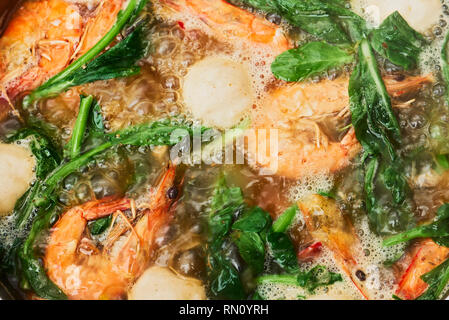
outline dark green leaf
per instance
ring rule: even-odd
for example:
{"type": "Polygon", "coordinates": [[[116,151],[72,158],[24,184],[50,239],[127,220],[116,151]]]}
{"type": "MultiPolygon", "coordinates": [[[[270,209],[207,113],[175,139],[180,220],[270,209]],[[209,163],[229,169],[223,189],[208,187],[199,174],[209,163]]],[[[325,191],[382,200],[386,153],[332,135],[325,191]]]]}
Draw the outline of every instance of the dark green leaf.
{"type": "Polygon", "coordinates": [[[311,42],[303,46],[283,52],[281,55],[277,56],[271,67],[272,73],[279,79],[287,81],[301,81],[328,70],[332,68],[339,67],[352,62],[354,58],[352,54],[335,46],[330,45],[322,42],[311,42]]]}
{"type": "Polygon", "coordinates": [[[48,277],[41,260],[39,259],[34,251],[34,245],[37,238],[43,230],[49,229],[51,225],[50,223],[54,220],[57,215],[57,213],[54,205],[48,209],[41,212],[34,222],[26,241],[19,252],[19,257],[21,264],[21,269],[26,280],[37,295],[45,299],[66,299],[65,295],[48,277]]]}
{"type": "Polygon", "coordinates": [[[329,271],[326,267],[318,265],[308,271],[299,273],[297,279],[299,285],[304,288],[308,291],[313,294],[316,289],[320,287],[332,285],[334,283],[339,281],[343,281],[342,277],[340,274],[329,271]]]}
{"type": "Polygon", "coordinates": [[[209,284],[209,290],[212,296],[217,299],[222,299],[241,300],[245,298],[245,293],[238,273],[234,266],[231,263],[222,253],[218,252],[219,253],[212,253],[208,256],[209,276],[210,281],[209,284]]]}
{"type": "Polygon", "coordinates": [[[262,272],[264,268],[265,250],[265,246],[263,242],[258,233],[254,232],[248,232],[234,231],[232,234],[232,240],[237,246],[239,250],[240,255],[245,262],[253,269],[256,274],[258,274],[262,272]]]}
{"type": "MultiPolygon", "coordinates": [[[[221,176],[217,182],[212,198],[210,211],[208,216],[209,234],[209,245],[207,253],[207,270],[209,286],[209,296],[216,299],[242,299],[244,292],[242,284],[238,272],[223,252],[223,248],[226,238],[229,234],[234,219],[242,210],[244,205],[242,193],[240,188],[227,187],[225,176],[221,176]]],[[[246,254],[246,247],[244,249],[246,254]]]]}
{"type": "Polygon", "coordinates": [[[421,279],[429,285],[428,289],[416,300],[438,300],[441,296],[449,281],[449,259],[438,266],[429,272],[423,275],[421,279]]]}
{"type": "Polygon", "coordinates": [[[353,126],[358,140],[364,148],[365,181],[364,186],[366,198],[366,206],[371,226],[378,234],[389,234],[407,229],[413,222],[413,217],[410,208],[410,189],[403,174],[402,161],[396,153],[395,146],[400,144],[401,138],[400,127],[392,109],[390,98],[380,74],[378,66],[370,45],[365,38],[360,44],[359,51],[359,61],[350,79],[349,87],[350,105],[353,126]],[[378,194],[379,187],[381,192],[385,193],[383,189],[390,192],[391,200],[380,204],[378,194]]]}
{"type": "Polygon", "coordinates": [[[269,247],[271,255],[272,255],[275,262],[285,270],[288,272],[295,272],[299,269],[298,265],[297,258],[294,247],[289,237],[284,233],[272,231],[267,233],[267,243],[269,247]]]}
{"type": "Polygon", "coordinates": [[[93,221],[89,226],[90,233],[93,235],[98,235],[102,233],[107,230],[107,229],[110,225],[112,221],[112,215],[109,215],[109,216],[93,221]]]}
{"type": "Polygon", "coordinates": [[[266,228],[271,222],[271,217],[267,212],[262,209],[258,207],[255,207],[250,210],[246,212],[233,223],[232,228],[234,230],[238,230],[250,232],[260,232],[266,228]]]}
{"type": "Polygon", "coordinates": [[[419,33],[412,29],[399,13],[396,11],[385,19],[378,29],[373,30],[371,34],[371,43],[373,47],[379,54],[388,59],[393,63],[408,70],[416,67],[418,63],[418,59],[421,51],[425,43],[424,37],[419,33]]]}

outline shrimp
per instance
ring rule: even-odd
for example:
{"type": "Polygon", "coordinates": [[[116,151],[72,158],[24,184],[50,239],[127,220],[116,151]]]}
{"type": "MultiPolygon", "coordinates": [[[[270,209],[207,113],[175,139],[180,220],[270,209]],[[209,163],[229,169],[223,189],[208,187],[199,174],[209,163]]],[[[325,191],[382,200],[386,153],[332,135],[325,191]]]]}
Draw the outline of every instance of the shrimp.
{"type": "Polygon", "coordinates": [[[116,0],[102,1],[93,14],[85,14],[79,5],[61,0],[41,0],[37,1],[26,1],[14,15],[0,41],[0,116],[8,106],[13,108],[13,101],[24,92],[34,89],[62,70],[75,59],[93,46],[111,28],[122,5],[125,0],[116,0]]]}
{"type": "Polygon", "coordinates": [[[419,297],[424,293],[428,286],[420,277],[429,272],[443,262],[449,257],[449,248],[440,246],[430,239],[426,239],[421,241],[410,250],[396,265],[406,264],[405,272],[400,273],[398,287],[395,294],[402,299],[413,300],[419,297]]]}
{"type": "Polygon", "coordinates": [[[279,54],[291,48],[289,42],[283,33],[282,28],[262,18],[256,16],[223,0],[160,0],[163,6],[173,9],[178,12],[188,13],[200,19],[204,24],[208,26],[211,33],[217,38],[222,41],[227,42],[239,41],[243,43],[247,40],[252,47],[257,46],[265,47],[275,54],[279,54]]]}
{"type": "Polygon", "coordinates": [[[111,248],[107,247],[100,249],[94,246],[85,234],[87,222],[104,217],[116,212],[120,213],[129,209],[133,210],[133,201],[129,199],[106,198],[99,201],[92,201],[73,208],[66,212],[56,224],[52,230],[44,258],[44,262],[50,279],[61,288],[70,299],[121,299],[126,293],[128,288],[147,268],[156,247],[156,239],[158,231],[170,221],[172,205],[177,200],[169,198],[168,190],[174,186],[175,172],[175,166],[170,166],[162,178],[155,192],[151,198],[148,209],[143,210],[134,226],[128,221],[131,230],[129,235],[118,240],[111,248]]]}
{"type": "Polygon", "coordinates": [[[360,278],[355,275],[361,271],[357,261],[358,252],[362,252],[360,243],[353,226],[350,220],[340,210],[335,200],[329,199],[319,195],[311,195],[298,202],[298,206],[302,213],[308,231],[316,242],[318,241],[332,252],[337,263],[344,273],[345,272],[365,299],[369,299],[374,296],[360,278]]]}
{"type": "MultiPolygon", "coordinates": [[[[256,155],[249,155],[254,160],[255,166],[269,169],[271,173],[293,179],[324,172],[334,173],[346,167],[361,149],[353,128],[348,131],[341,141],[331,141],[323,131],[317,122],[328,119],[343,120],[349,117],[348,78],[342,77],[335,80],[324,80],[318,83],[299,83],[292,85],[285,85],[271,92],[262,104],[261,108],[253,111],[252,122],[252,127],[257,133],[262,129],[276,129],[278,133],[277,156],[263,147],[270,144],[267,139],[259,135],[253,136],[258,147],[256,155]]],[[[393,97],[399,97],[407,93],[418,89],[424,84],[433,81],[432,76],[420,76],[418,77],[409,77],[402,81],[398,81],[391,77],[386,77],[385,82],[389,94],[393,97]]]]}

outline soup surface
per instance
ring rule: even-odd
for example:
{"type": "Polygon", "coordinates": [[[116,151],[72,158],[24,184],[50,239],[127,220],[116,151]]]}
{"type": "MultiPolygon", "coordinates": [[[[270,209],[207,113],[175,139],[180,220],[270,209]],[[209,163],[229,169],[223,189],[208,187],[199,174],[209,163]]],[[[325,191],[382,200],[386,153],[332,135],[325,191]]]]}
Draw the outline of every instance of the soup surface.
{"type": "Polygon", "coordinates": [[[11,18],[0,40],[0,278],[22,299],[428,299],[445,299],[449,267],[449,139],[447,42],[449,2],[437,0],[315,0],[311,1],[263,0],[25,0],[11,18]]]}

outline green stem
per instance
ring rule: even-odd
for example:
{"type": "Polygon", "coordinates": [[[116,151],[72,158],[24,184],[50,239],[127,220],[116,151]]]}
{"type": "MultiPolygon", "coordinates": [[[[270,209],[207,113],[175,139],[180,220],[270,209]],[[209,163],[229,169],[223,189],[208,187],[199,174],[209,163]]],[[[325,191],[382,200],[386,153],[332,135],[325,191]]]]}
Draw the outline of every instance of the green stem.
{"type": "Polygon", "coordinates": [[[81,99],[79,111],[77,119],[73,130],[72,135],[70,142],[70,158],[73,159],[77,157],[80,153],[81,149],[81,145],[83,141],[87,123],[89,115],[93,100],[93,96],[89,96],[81,99]]]}
{"type": "Polygon", "coordinates": [[[270,283],[275,283],[298,286],[297,276],[295,275],[267,275],[257,278],[257,284],[270,283]]]}
{"type": "Polygon", "coordinates": [[[50,188],[54,186],[60,181],[66,177],[71,173],[76,170],[90,161],[90,158],[111,147],[114,145],[112,142],[107,142],[87,152],[73,160],[62,166],[58,169],[45,180],[44,185],[50,188]]]}
{"type": "Polygon", "coordinates": [[[297,205],[293,205],[293,206],[285,210],[278,218],[273,224],[272,227],[274,232],[280,232],[282,233],[286,231],[292,222],[298,210],[298,209],[297,205]]]}
{"type": "Polygon", "coordinates": [[[383,241],[383,246],[391,246],[418,238],[423,237],[430,237],[434,236],[431,231],[429,233],[427,229],[427,226],[422,226],[420,227],[414,228],[412,229],[399,234],[388,238],[383,241]]]}

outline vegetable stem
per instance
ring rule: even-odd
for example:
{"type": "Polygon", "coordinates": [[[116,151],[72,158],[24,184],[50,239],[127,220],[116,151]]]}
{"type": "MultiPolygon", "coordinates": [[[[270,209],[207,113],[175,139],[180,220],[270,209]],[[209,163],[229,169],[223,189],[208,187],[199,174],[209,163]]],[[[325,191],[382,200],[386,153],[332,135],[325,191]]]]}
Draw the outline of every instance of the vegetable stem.
{"type": "Polygon", "coordinates": [[[82,143],[84,138],[86,127],[89,115],[93,100],[93,96],[89,96],[81,99],[79,113],[73,130],[72,135],[70,142],[70,158],[76,158],[80,154],[81,148],[82,143]]]}
{"type": "Polygon", "coordinates": [[[415,239],[421,237],[432,237],[433,235],[432,233],[426,232],[426,226],[421,226],[404,232],[390,237],[384,240],[383,242],[383,246],[392,246],[397,244],[415,239]]]}
{"type": "Polygon", "coordinates": [[[295,204],[289,208],[284,211],[273,224],[272,227],[274,232],[286,232],[289,227],[291,224],[298,210],[298,206],[295,204]]]}
{"type": "Polygon", "coordinates": [[[265,275],[258,278],[257,279],[257,284],[270,283],[275,283],[299,286],[298,282],[297,275],[290,275],[286,274],[284,275],[265,275]]]}

